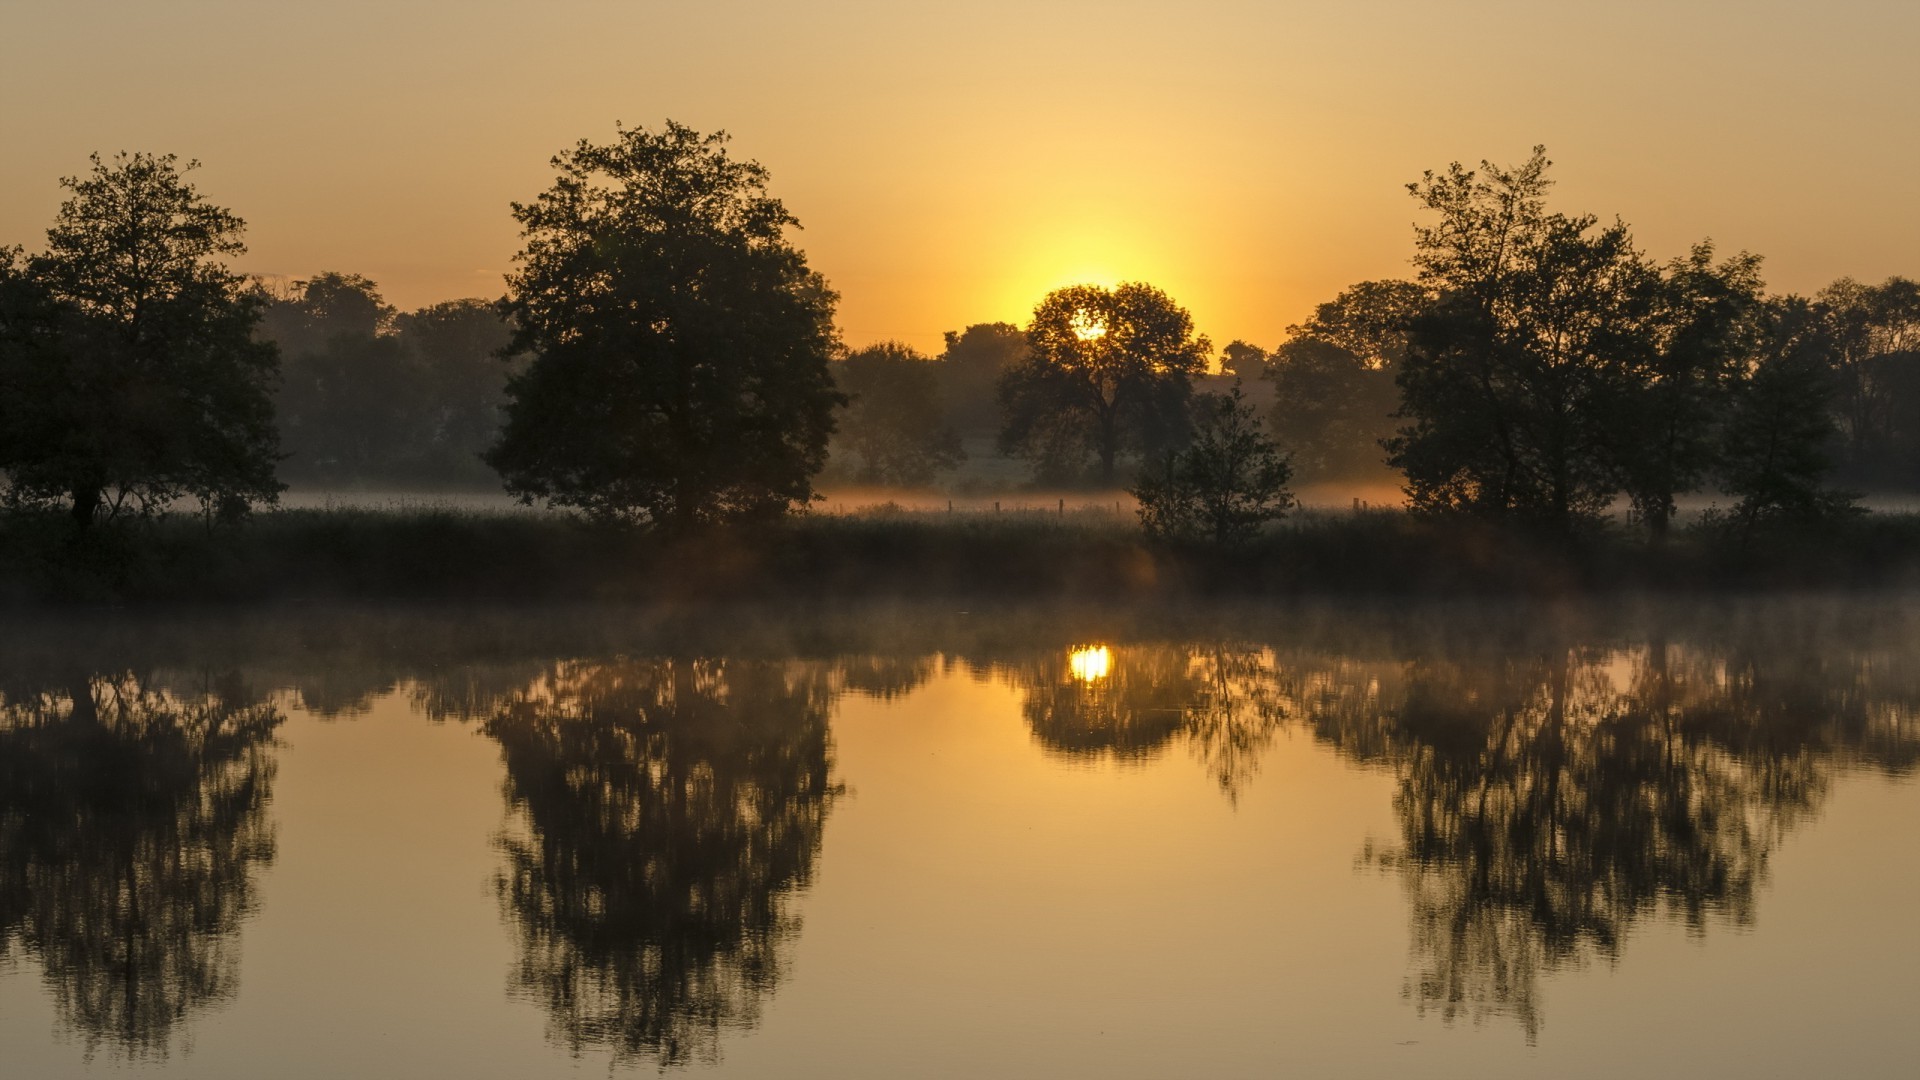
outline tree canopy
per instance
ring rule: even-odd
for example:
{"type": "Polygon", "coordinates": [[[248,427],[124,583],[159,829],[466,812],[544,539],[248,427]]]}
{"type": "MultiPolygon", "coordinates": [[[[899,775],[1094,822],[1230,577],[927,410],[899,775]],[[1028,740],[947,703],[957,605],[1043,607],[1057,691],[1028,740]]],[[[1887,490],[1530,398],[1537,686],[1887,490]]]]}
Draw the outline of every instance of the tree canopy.
{"type": "Polygon", "coordinates": [[[204,199],[184,177],[197,165],[168,155],[121,154],[108,163],[95,156],[90,174],[60,181],[70,195],[60,207],[43,253],[28,259],[13,251],[0,256],[0,458],[11,502],[31,505],[66,501],[80,526],[124,510],[152,512],[188,495],[227,516],[275,499],[281,487],[274,474],[279,449],[270,394],[278,363],[273,346],[253,338],[262,301],[224,261],[244,252],[242,219],[204,199]]]}
{"type": "Polygon", "coordinates": [[[1150,460],[1185,441],[1187,404],[1193,376],[1204,371],[1211,348],[1207,338],[1196,334],[1190,314],[1159,288],[1137,281],[1109,289],[1095,285],[1072,286],[1050,292],[1037,307],[1027,333],[1029,354],[1005,372],[998,389],[1006,420],[999,440],[1004,450],[1032,461],[1041,479],[1063,481],[1091,477],[1103,485],[1114,483],[1122,459],[1150,460]]]}
{"type": "Polygon", "coordinates": [[[513,204],[525,241],[502,308],[515,327],[511,347],[530,356],[529,367],[509,381],[505,428],[488,457],[514,495],[582,509],[595,518],[687,527],[702,522],[777,514],[813,499],[812,477],[823,466],[839,395],[827,367],[835,349],[834,294],[786,236],[798,223],[767,190],[767,170],[729,155],[725,133],[703,134],[669,121],[661,131],[623,128],[609,145],[584,141],[553,159],[558,179],[531,202],[513,204]]]}
{"type": "Polygon", "coordinates": [[[859,482],[916,486],[931,483],[937,474],[953,468],[966,458],[958,434],[946,421],[936,363],[899,342],[885,342],[854,352],[834,363],[836,383],[848,400],[835,437],[836,454],[844,449],[855,461],[852,478],[859,482]]]}

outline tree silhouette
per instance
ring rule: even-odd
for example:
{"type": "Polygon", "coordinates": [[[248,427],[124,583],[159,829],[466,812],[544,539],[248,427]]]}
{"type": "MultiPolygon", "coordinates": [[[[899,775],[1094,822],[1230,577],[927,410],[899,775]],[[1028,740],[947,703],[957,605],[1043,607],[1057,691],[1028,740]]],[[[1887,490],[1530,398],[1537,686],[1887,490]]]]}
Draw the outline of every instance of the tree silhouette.
{"type": "Polygon", "coordinates": [[[554,1036],[575,1051],[591,1046],[668,1065],[717,1057],[721,1030],[751,1025],[781,977],[798,924],[790,900],[810,883],[823,825],[834,798],[827,721],[828,690],[820,680],[776,662],[675,660],[562,663],[501,704],[485,730],[502,745],[510,799],[524,826],[503,840],[507,866],[498,884],[503,903],[521,932],[515,986],[546,1007],[554,1036]]]}
{"type": "Polygon", "coordinates": [[[534,201],[513,206],[525,239],[503,308],[514,325],[513,349],[531,357],[529,366],[509,382],[505,429],[487,458],[518,497],[580,508],[595,518],[686,527],[708,521],[775,514],[812,499],[811,478],[824,463],[834,406],[841,403],[827,366],[836,344],[832,322],[834,295],[785,234],[796,222],[766,190],[767,170],[727,155],[725,134],[704,135],[670,121],[663,130],[623,129],[611,145],[583,142],[553,159],[560,178],[534,201]]]}
{"type": "Polygon", "coordinates": [[[970,325],[962,332],[946,331],[944,348],[935,367],[950,422],[967,436],[996,434],[1001,418],[996,388],[1003,374],[1025,357],[1029,349],[1025,332],[1011,323],[985,323],[970,325]]]}
{"type": "Polygon", "coordinates": [[[1624,489],[1656,545],[1664,541],[1676,509],[1675,496],[1698,488],[1716,466],[1730,394],[1759,348],[1767,327],[1758,258],[1744,253],[1716,264],[1712,245],[1703,243],[1656,274],[1643,275],[1637,286],[1648,291],[1645,331],[1635,341],[1623,335],[1611,362],[1611,400],[1606,403],[1602,433],[1624,489]]]}
{"type": "Polygon", "coordinates": [[[1145,283],[1124,283],[1112,289],[1083,284],[1053,291],[1038,304],[1028,331],[1029,354],[1002,376],[998,392],[1006,420],[999,440],[1004,451],[1032,460],[1040,478],[1057,481],[1080,479],[1091,460],[1094,479],[1105,486],[1113,484],[1123,455],[1150,460],[1185,441],[1187,401],[1193,376],[1204,370],[1210,345],[1205,337],[1195,335],[1190,315],[1161,290],[1145,283]]]}
{"type": "Polygon", "coordinates": [[[105,1043],[130,1057],[167,1052],[173,1032],[196,1014],[232,999],[238,985],[238,929],[255,904],[254,878],[275,854],[265,809],[274,773],[270,738],[281,717],[270,705],[252,703],[231,678],[193,689],[166,689],[150,678],[122,672],[74,676],[63,685],[9,685],[0,709],[0,956],[15,947],[41,963],[61,1023],[79,1032],[90,1051],[105,1043]]]}
{"type": "Polygon", "coordinates": [[[1427,290],[1409,282],[1377,281],[1358,283],[1318,308],[1306,323],[1288,328],[1289,340],[1276,349],[1265,365],[1264,376],[1274,388],[1269,427],[1305,479],[1364,477],[1384,471],[1383,442],[1393,435],[1400,394],[1395,380],[1406,354],[1408,329],[1427,305],[1427,290]]]}
{"type": "Polygon", "coordinates": [[[223,261],[244,252],[242,219],[206,201],[183,176],[197,164],[180,165],[172,155],[122,154],[109,163],[95,156],[90,174],[61,180],[69,194],[47,235],[47,250],[19,267],[13,255],[4,274],[16,314],[1,317],[32,333],[0,333],[0,461],[14,502],[68,502],[74,521],[84,529],[101,513],[157,510],[186,495],[234,516],[255,502],[272,502],[282,488],[273,475],[278,453],[269,389],[277,368],[275,350],[253,338],[261,301],[223,261]],[[39,298],[24,300],[25,278],[39,298]]]}
{"type": "Polygon", "coordinates": [[[1599,228],[1597,219],[1546,213],[1547,165],[1542,147],[1526,164],[1506,170],[1483,162],[1484,177],[1455,163],[1442,175],[1431,173],[1408,189],[1439,221],[1415,231],[1420,280],[1439,297],[1414,323],[1411,345],[1399,376],[1406,424],[1389,443],[1390,461],[1405,472],[1408,496],[1417,509],[1516,515],[1562,532],[1603,509],[1617,488],[1605,445],[1606,405],[1621,352],[1633,353],[1646,321],[1646,269],[1622,223],[1599,228]]]}
{"type": "Polygon", "coordinates": [[[1148,535],[1164,539],[1204,539],[1222,545],[1250,540],[1267,522],[1281,518],[1294,502],[1287,486],[1292,467],[1261,428],[1259,421],[1236,381],[1227,395],[1203,394],[1193,400],[1193,439],[1185,450],[1167,453],[1161,470],[1145,472],[1130,491],[1138,501],[1140,521],[1148,535]]]}
{"type": "Polygon", "coordinates": [[[1771,305],[1765,353],[1736,386],[1720,453],[1721,487],[1739,498],[1730,518],[1744,540],[1763,522],[1816,523],[1852,512],[1852,496],[1826,487],[1835,424],[1830,408],[1833,392],[1832,341],[1815,308],[1804,301],[1792,297],[1771,305]]]}
{"type": "Polygon", "coordinates": [[[886,483],[913,486],[930,484],[939,472],[951,470],[966,458],[957,432],[947,424],[935,364],[902,343],[887,342],[853,352],[833,365],[836,384],[849,401],[836,431],[835,445],[859,460],[853,478],[862,483],[886,483]]]}

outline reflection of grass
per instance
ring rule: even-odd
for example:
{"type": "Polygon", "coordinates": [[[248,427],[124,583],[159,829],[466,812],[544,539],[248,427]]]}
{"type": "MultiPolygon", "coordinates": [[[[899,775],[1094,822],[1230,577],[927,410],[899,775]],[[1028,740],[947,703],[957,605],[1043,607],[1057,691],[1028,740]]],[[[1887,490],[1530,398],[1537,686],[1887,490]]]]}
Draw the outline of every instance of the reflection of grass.
{"type": "Polygon", "coordinates": [[[801,517],[764,528],[723,530],[683,539],[598,528],[561,516],[433,508],[416,510],[304,509],[267,513],[237,529],[208,529],[195,518],[99,529],[78,544],[63,517],[15,517],[0,524],[0,598],[12,600],[284,600],[358,598],[661,600],[982,595],[1022,599],[1156,599],[1185,596],[1564,594],[1603,591],[1894,586],[1920,582],[1920,515],[1871,515],[1813,534],[1776,534],[1739,550],[1705,532],[1681,535],[1663,552],[1650,553],[1636,536],[1607,531],[1574,540],[1531,535],[1478,522],[1420,519],[1394,510],[1301,512],[1243,549],[1150,548],[1130,519],[1105,510],[948,513],[885,508],[857,515],[801,517]]]}

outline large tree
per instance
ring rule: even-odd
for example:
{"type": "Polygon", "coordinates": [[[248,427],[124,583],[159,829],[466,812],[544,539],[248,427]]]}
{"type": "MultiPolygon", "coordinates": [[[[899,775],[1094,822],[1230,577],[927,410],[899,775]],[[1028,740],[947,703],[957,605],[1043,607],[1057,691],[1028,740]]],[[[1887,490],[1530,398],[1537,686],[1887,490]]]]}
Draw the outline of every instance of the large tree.
{"type": "Polygon", "coordinates": [[[662,130],[622,129],[610,145],[584,141],[552,160],[559,176],[547,192],[512,208],[525,238],[503,307],[514,326],[513,349],[531,356],[529,367],[509,382],[505,429],[488,457],[514,495],[582,509],[595,518],[688,527],[701,522],[776,514],[813,499],[812,477],[823,466],[838,395],[828,365],[836,344],[832,319],[835,296],[786,236],[798,223],[767,190],[767,170],[727,154],[725,133],[706,135],[670,121],[662,130]]]}
{"type": "Polygon", "coordinates": [[[1637,348],[1645,324],[1646,268],[1623,223],[1602,226],[1593,216],[1570,216],[1545,211],[1548,161],[1539,147],[1527,163],[1507,170],[1483,162],[1483,175],[1456,165],[1408,187],[1438,221],[1415,232],[1420,280],[1437,298],[1416,321],[1399,377],[1404,425],[1389,445],[1390,461],[1406,473],[1407,492],[1415,508],[1520,516],[1560,532],[1606,508],[1618,487],[1604,429],[1618,357],[1637,348]]]}
{"type": "Polygon", "coordinates": [[[1195,333],[1191,316],[1160,289],[1146,283],[1124,283],[1110,290],[1096,285],[1069,286],[1048,294],[1037,307],[1028,330],[1029,354],[1002,376],[999,392],[1006,419],[1000,442],[1005,450],[1033,461],[1043,479],[1080,479],[1091,461],[1093,477],[1104,486],[1114,483],[1118,464],[1126,455],[1149,460],[1184,441],[1187,405],[1193,377],[1205,369],[1211,343],[1195,333]]]}
{"type": "Polygon", "coordinates": [[[95,156],[90,174],[60,181],[70,194],[59,210],[44,253],[24,262],[11,255],[4,271],[8,330],[0,331],[0,460],[12,502],[33,504],[68,501],[74,521],[85,528],[102,512],[155,511],[186,495],[227,515],[276,498],[278,444],[269,392],[278,366],[274,347],[253,338],[262,300],[224,261],[244,252],[242,219],[203,198],[183,176],[197,165],[168,155],[121,154],[108,163],[95,156]]]}

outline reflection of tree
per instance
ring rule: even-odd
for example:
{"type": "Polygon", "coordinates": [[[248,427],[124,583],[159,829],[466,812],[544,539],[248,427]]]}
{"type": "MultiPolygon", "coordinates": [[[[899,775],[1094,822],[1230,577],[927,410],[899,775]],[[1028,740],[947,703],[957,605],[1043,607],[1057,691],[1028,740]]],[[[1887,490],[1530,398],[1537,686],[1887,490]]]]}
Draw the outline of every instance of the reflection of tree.
{"type": "Polygon", "coordinates": [[[1537,976],[1594,958],[1612,961],[1634,921],[1659,913],[1701,933],[1712,922],[1749,925],[1770,854],[1790,827],[1817,807],[1828,786],[1848,725],[1835,722],[1830,681],[1801,683],[1791,663],[1740,669],[1658,643],[1635,653],[1595,654],[1553,649],[1536,659],[1414,663],[1396,721],[1401,846],[1379,857],[1401,873],[1411,895],[1413,945],[1419,972],[1408,991],[1418,1004],[1445,1017],[1511,1015],[1532,1035],[1540,1025],[1537,976]]]}
{"type": "Polygon", "coordinates": [[[1092,679],[1073,675],[1068,652],[1062,652],[1018,666],[1011,674],[1025,690],[1023,713],[1037,740],[1047,749],[1073,756],[1110,756],[1122,759],[1144,758],[1160,750],[1182,729],[1185,711],[1195,692],[1185,649],[1160,645],[1114,650],[1110,670],[1092,679]]]}
{"type": "Polygon", "coordinates": [[[561,662],[501,706],[486,728],[504,751],[509,799],[522,814],[524,828],[504,841],[507,864],[499,888],[521,934],[517,984],[546,1007],[556,1035],[574,1049],[599,1047],[668,1064],[717,1055],[721,1029],[751,1025],[780,976],[798,921],[788,908],[794,892],[808,885],[832,798],[826,688],[816,672],[770,663],[712,660],[561,662]]]}
{"type": "Polygon", "coordinates": [[[1145,759],[1182,738],[1232,800],[1257,771],[1259,757],[1284,719],[1293,712],[1297,690],[1290,675],[1277,669],[1271,652],[1242,646],[1214,645],[1145,645],[1110,648],[1110,669],[1097,677],[1076,676],[1066,652],[1010,667],[1010,675],[1025,692],[1023,711],[1036,739],[1048,750],[1075,757],[1110,757],[1123,760],[1145,759]]]}
{"type": "Polygon", "coordinates": [[[154,680],[123,674],[73,678],[62,688],[10,688],[0,709],[0,956],[15,947],[41,962],[60,1019],[83,1035],[90,1049],[106,1041],[130,1056],[166,1052],[173,1029],[200,1009],[229,1000],[237,989],[237,930],[254,905],[254,873],[274,856],[265,808],[273,772],[269,739],[281,716],[269,705],[250,703],[234,684],[160,689],[154,680]]]}

